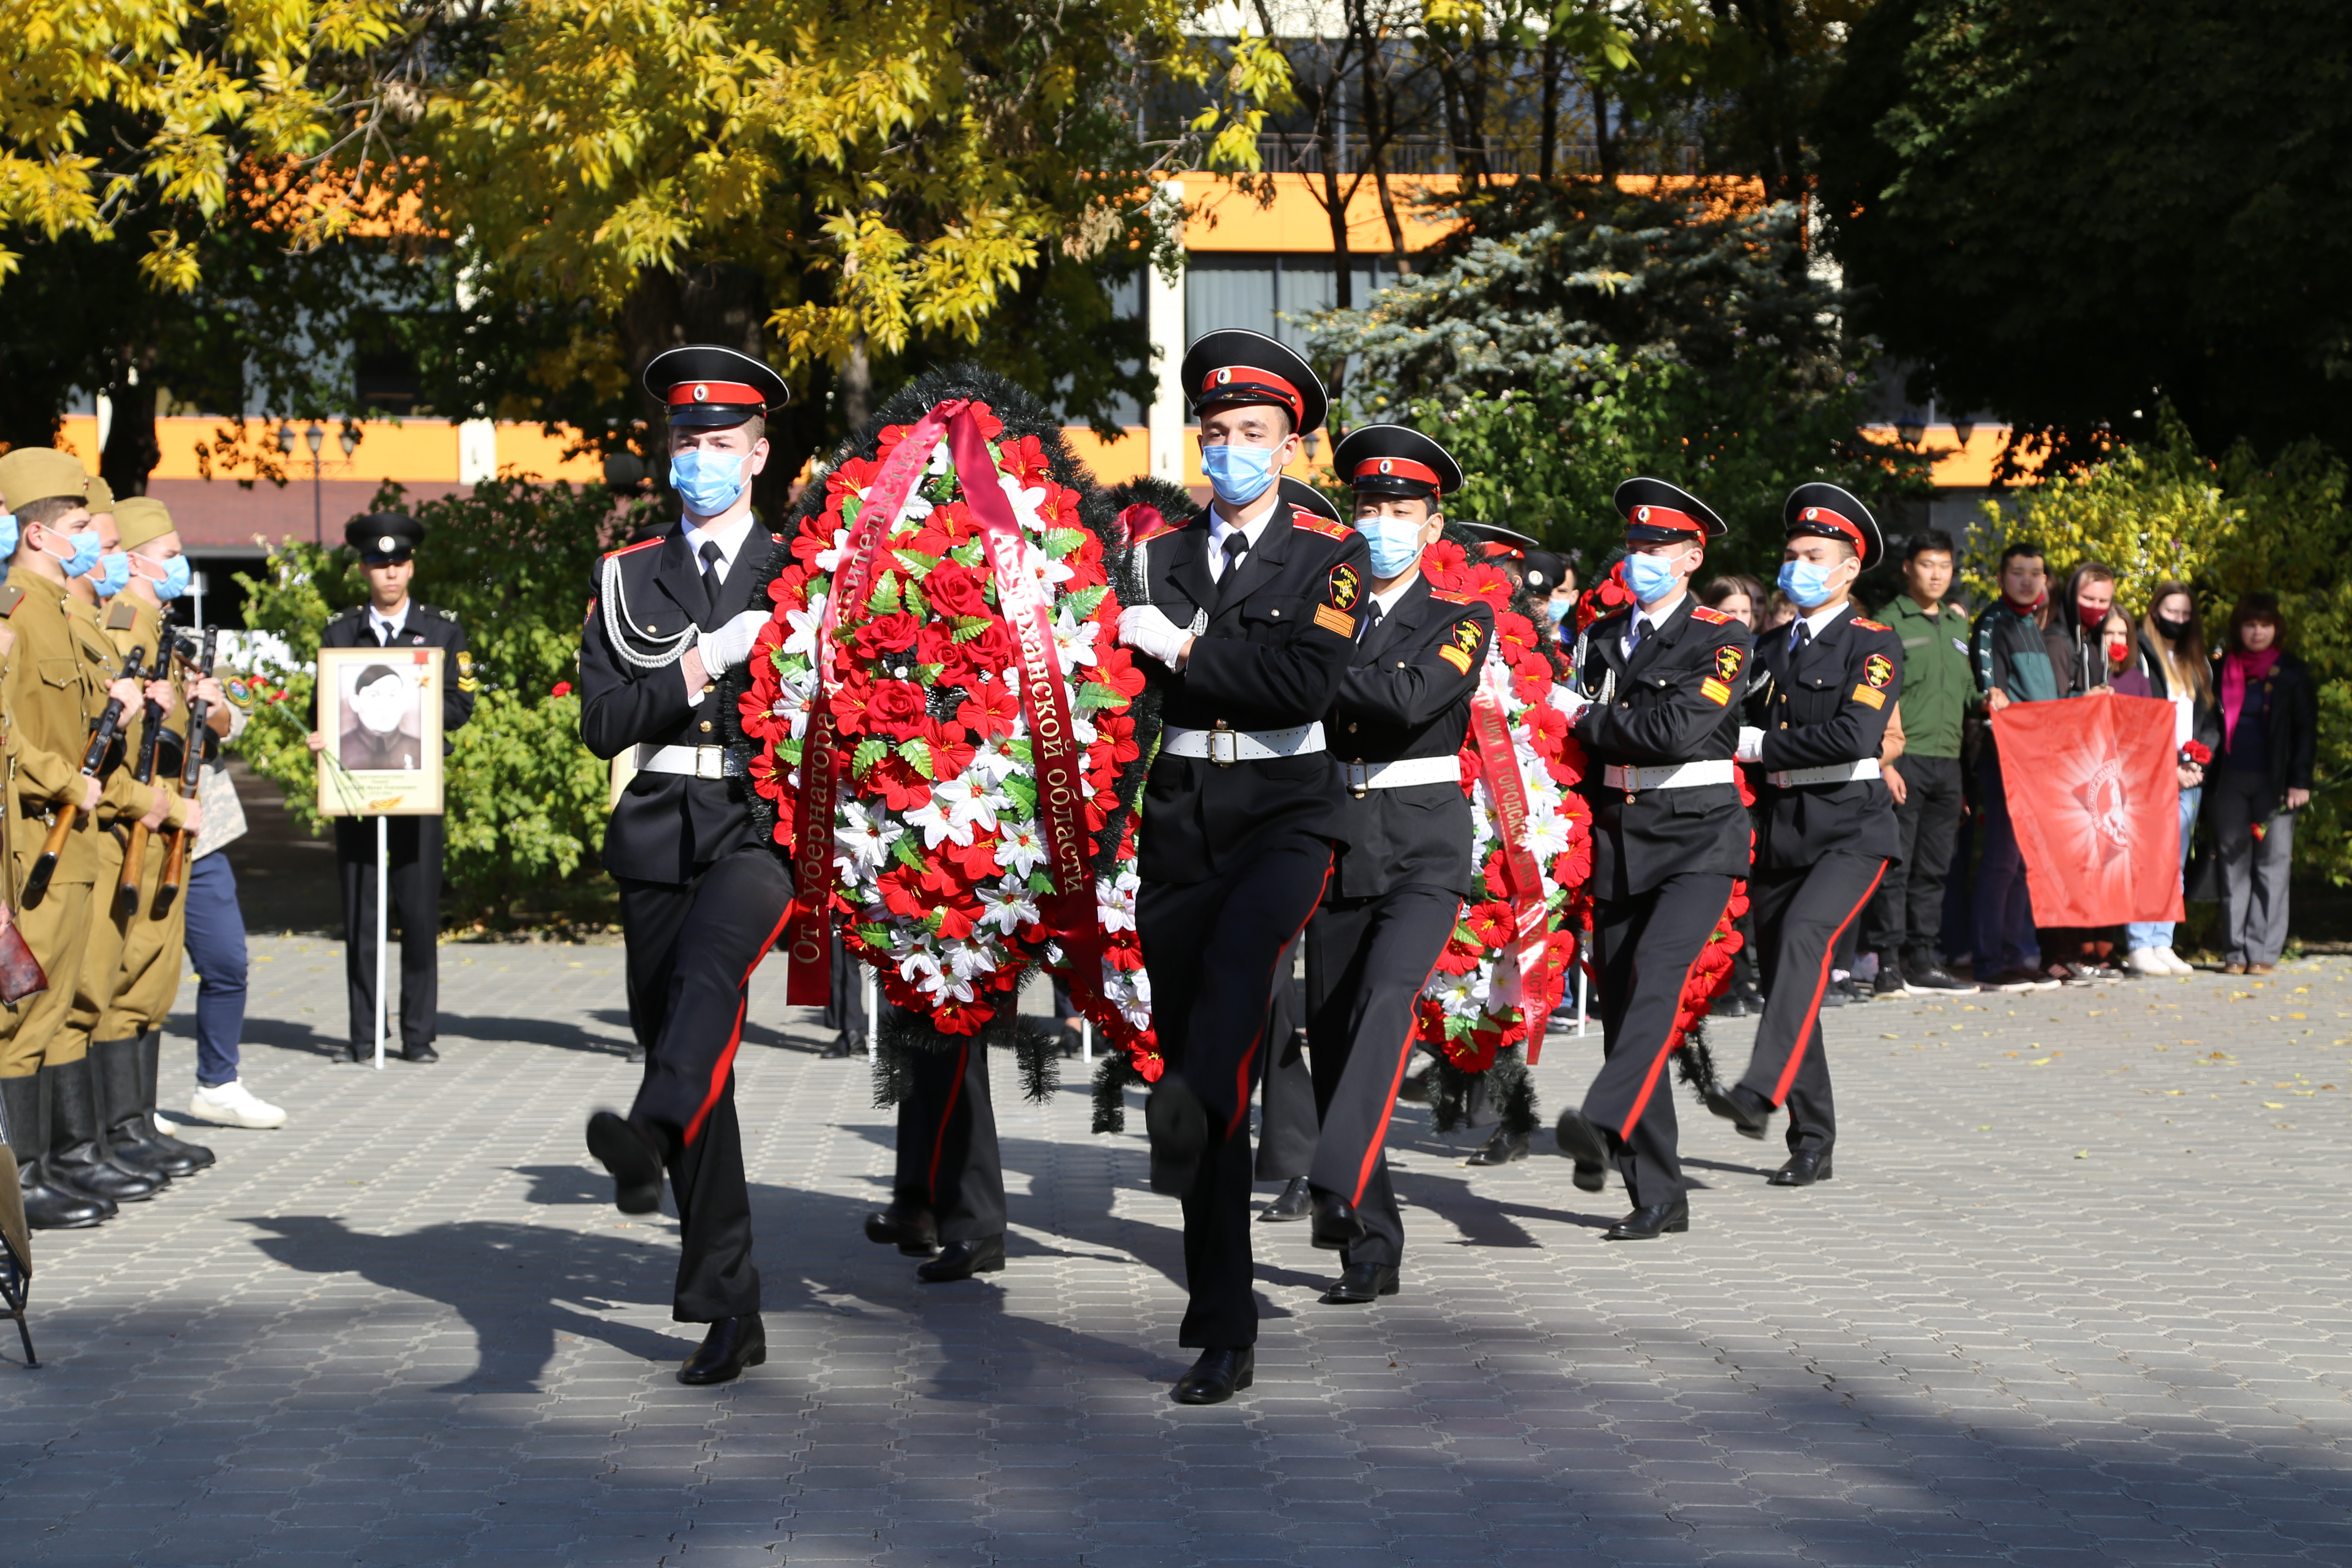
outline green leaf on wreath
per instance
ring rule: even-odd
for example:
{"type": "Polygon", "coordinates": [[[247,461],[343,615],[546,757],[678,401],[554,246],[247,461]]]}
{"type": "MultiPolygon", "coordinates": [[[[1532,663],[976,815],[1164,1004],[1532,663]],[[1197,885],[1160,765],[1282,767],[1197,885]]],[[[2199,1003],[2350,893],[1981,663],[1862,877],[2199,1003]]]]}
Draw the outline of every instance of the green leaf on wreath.
{"type": "Polygon", "coordinates": [[[804,741],[801,738],[780,738],[775,744],[775,752],[780,760],[793,767],[797,767],[801,761],[804,741]]]}
{"type": "Polygon", "coordinates": [[[1034,758],[1030,740],[1024,738],[1013,740],[1008,749],[1013,759],[1022,763],[1034,765],[1034,758]]]}
{"type": "Polygon", "coordinates": [[[903,548],[892,550],[892,555],[914,575],[926,574],[940,563],[940,558],[926,552],[903,548]]]}
{"type": "Polygon", "coordinates": [[[905,833],[892,843],[892,854],[903,865],[919,873],[928,869],[923,858],[918,834],[905,833]]]}
{"type": "Polygon", "coordinates": [[[886,569],[880,575],[865,606],[868,614],[877,616],[897,613],[902,605],[896,573],[886,569]]]}
{"type": "Polygon", "coordinates": [[[864,501],[862,498],[853,492],[844,496],[841,510],[841,516],[845,527],[852,527],[862,511],[864,501]]]}
{"type": "Polygon", "coordinates": [[[1066,596],[1057,608],[1067,607],[1080,624],[1093,617],[1108,590],[1107,585],[1097,585],[1066,596]]]}
{"type": "Polygon", "coordinates": [[[913,667],[914,678],[917,684],[927,687],[933,685],[938,681],[945,668],[943,664],[919,664],[913,667]]]}
{"type": "Polygon", "coordinates": [[[1451,1015],[1447,1015],[1444,1021],[1444,1033],[1449,1042],[1459,1041],[1472,1035],[1475,1027],[1475,1020],[1451,1015]]]}
{"type": "Polygon", "coordinates": [[[975,538],[964,542],[950,551],[949,559],[967,568],[979,568],[984,557],[984,545],[975,538]]]}
{"type": "Polygon", "coordinates": [[[990,617],[975,616],[952,617],[953,640],[960,644],[975,638],[988,628],[992,623],[990,617]]]}
{"type": "Polygon", "coordinates": [[[1044,536],[1043,548],[1050,559],[1059,560],[1079,549],[1087,537],[1087,530],[1065,527],[1048,530],[1044,536]]]}
{"type": "Polygon", "coordinates": [[[1042,894],[1050,894],[1055,891],[1054,885],[1050,877],[1043,869],[1033,870],[1028,879],[1028,886],[1032,891],[1042,894]]]}
{"type": "Polygon", "coordinates": [[[855,934],[871,948],[887,952],[889,945],[889,931],[887,927],[878,923],[869,923],[855,928],[855,934]]]}
{"type": "Polygon", "coordinates": [[[898,754],[927,780],[936,778],[931,751],[928,742],[919,739],[910,739],[898,745],[898,754]]]}
{"type": "Polygon", "coordinates": [[[891,750],[887,742],[878,737],[868,736],[861,741],[853,753],[851,766],[853,773],[862,774],[887,757],[891,750]]]}
{"type": "Polygon", "coordinates": [[[1020,816],[1034,818],[1036,807],[1036,789],[1034,780],[1018,777],[1006,777],[998,787],[1016,805],[1020,816]]]}
{"type": "Polygon", "coordinates": [[[914,581],[910,577],[904,590],[904,605],[906,612],[920,621],[929,619],[929,610],[926,599],[914,581]]]}
{"type": "Polygon", "coordinates": [[[1091,682],[1082,682],[1077,685],[1072,698],[1073,710],[1083,712],[1104,708],[1124,708],[1129,700],[1123,694],[1106,685],[1091,682]]]}

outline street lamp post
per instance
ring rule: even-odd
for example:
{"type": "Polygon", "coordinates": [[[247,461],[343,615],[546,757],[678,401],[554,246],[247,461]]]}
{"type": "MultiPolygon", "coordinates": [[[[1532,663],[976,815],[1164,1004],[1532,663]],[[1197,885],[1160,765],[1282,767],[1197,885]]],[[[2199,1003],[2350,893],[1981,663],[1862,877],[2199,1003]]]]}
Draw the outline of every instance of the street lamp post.
{"type": "Polygon", "coordinates": [[[314,501],[314,543],[323,548],[321,467],[320,453],[324,439],[323,427],[314,420],[304,433],[304,441],[312,457],[314,501]]]}

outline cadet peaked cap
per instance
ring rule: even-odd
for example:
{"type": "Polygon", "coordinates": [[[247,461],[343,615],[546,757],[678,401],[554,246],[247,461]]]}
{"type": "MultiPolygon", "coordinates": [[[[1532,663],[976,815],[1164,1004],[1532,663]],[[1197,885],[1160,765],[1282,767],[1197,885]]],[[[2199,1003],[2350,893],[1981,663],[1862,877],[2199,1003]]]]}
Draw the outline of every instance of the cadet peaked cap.
{"type": "Polygon", "coordinates": [[[1337,507],[1323,492],[1305,481],[1286,474],[1278,477],[1278,497],[1295,508],[1314,513],[1334,522],[1345,521],[1337,507]]]}
{"type": "Polygon", "coordinates": [[[1239,328],[1208,332],[1190,346],[1179,374],[1188,399],[1196,413],[1235,405],[1276,405],[1291,414],[1294,433],[1305,436],[1321,427],[1328,405],[1325,388],[1305,359],[1270,336],[1239,328]]]}
{"type": "Polygon", "coordinates": [[[1506,558],[1524,558],[1529,552],[1539,552],[1542,548],[1539,542],[1527,535],[1499,525],[1463,521],[1459,526],[1482,543],[1484,555],[1488,559],[1506,558]]]}
{"type": "Polygon", "coordinates": [[[159,500],[146,497],[125,498],[114,506],[121,549],[129,552],[176,530],[167,506],[159,500]]]}
{"type": "Polygon", "coordinates": [[[387,564],[410,560],[425,534],[425,527],[405,513],[378,512],[354,518],[345,525],[346,542],[358,552],[365,564],[387,564]]]}
{"type": "Polygon", "coordinates": [[[1881,529],[1867,508],[1843,488],[1825,482],[1809,482],[1795,489],[1784,501],[1783,522],[1788,536],[1811,535],[1845,541],[1857,551],[1864,571],[1874,566],[1884,556],[1885,545],[1881,529]]]}
{"type": "Polygon", "coordinates": [[[1372,423],[1351,430],[1334,448],[1333,464],[1339,478],[1358,492],[1423,500],[1458,490],[1464,479],[1459,463],[1437,441],[1404,425],[1372,423]]]}
{"type": "Polygon", "coordinates": [[[1626,521],[1626,539],[1639,544],[1669,542],[1677,538],[1696,534],[1706,540],[1720,537],[1727,531],[1727,523],[1706,505],[1676,486],[1656,479],[1639,477],[1625,480],[1614,490],[1613,502],[1626,521]]]}
{"type": "Polygon", "coordinates": [[[1546,550],[1532,550],[1525,553],[1523,579],[1528,589],[1539,595],[1547,595],[1563,585],[1567,579],[1565,558],[1557,552],[1546,550]]]}
{"type": "Polygon", "coordinates": [[[666,406],[672,427],[702,429],[731,427],[786,405],[791,395],[785,382],[763,361],[740,352],[714,345],[688,345],[668,350],[652,358],[643,375],[646,392],[666,406]]]}
{"type": "Polygon", "coordinates": [[[17,447],[0,456],[0,498],[12,512],[41,500],[65,497],[88,505],[93,483],[75,456],[48,447],[17,447]]]}

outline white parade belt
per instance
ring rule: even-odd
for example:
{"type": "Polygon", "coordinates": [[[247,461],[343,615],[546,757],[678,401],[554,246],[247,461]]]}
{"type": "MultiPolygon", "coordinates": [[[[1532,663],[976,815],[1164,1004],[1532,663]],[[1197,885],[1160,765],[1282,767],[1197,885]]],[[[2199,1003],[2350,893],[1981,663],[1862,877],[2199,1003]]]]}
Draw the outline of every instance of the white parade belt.
{"type": "Polygon", "coordinates": [[[1246,731],[1225,730],[1192,730],[1171,727],[1164,730],[1160,747],[1163,754],[1205,760],[1224,767],[1235,763],[1279,759],[1324,752],[1326,742],[1320,721],[1298,727],[1269,731],[1246,731]]]}
{"type": "Polygon", "coordinates": [[[635,764],[638,772],[669,773],[708,779],[742,776],[745,771],[742,761],[724,746],[656,745],[640,742],[635,748],[635,764]]]}
{"type": "Polygon", "coordinates": [[[1881,776],[1880,763],[1873,758],[1854,762],[1769,773],[1765,775],[1767,784],[1777,788],[1842,783],[1877,778],[1881,776]]]}
{"type": "Polygon", "coordinates": [[[1658,789],[1685,788],[1734,783],[1736,764],[1727,759],[1692,762],[1679,764],[1657,764],[1633,766],[1607,765],[1604,770],[1604,783],[1607,788],[1633,793],[1658,789]]]}
{"type": "Polygon", "coordinates": [[[1340,764],[1347,786],[1360,797],[1370,790],[1440,784],[1460,784],[1459,754],[1402,760],[1381,763],[1348,762],[1340,764]]]}

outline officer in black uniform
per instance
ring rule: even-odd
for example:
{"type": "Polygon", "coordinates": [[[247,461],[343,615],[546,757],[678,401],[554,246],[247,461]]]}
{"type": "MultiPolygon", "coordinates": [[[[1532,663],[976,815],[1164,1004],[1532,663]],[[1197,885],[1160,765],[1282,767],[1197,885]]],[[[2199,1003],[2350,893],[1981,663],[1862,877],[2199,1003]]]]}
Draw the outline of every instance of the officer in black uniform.
{"type": "Polygon", "coordinates": [[[1885,553],[1880,529],[1863,503],[1835,485],[1810,482],[1790,492],[1783,510],[1788,538],[1780,585],[1798,609],[1797,620],[1765,635],[1757,657],[1773,679],[1741,733],[1738,757],[1762,766],[1761,829],[1750,885],[1765,1000],[1749,1066],[1739,1083],[1709,1102],[1748,1136],[1762,1138],[1773,1109],[1788,1108],[1787,1161],[1769,1180],[1776,1186],[1802,1186],[1832,1178],[1835,1121],[1819,1015],[1839,942],[1865,908],[1898,848],[1894,806],[1877,760],[1903,678],[1900,634],[1858,614],[1850,597],[1853,583],[1885,553]]]}
{"type": "Polygon", "coordinates": [[[1689,1228],[1666,1056],[1685,980],[1749,864],[1750,828],[1734,778],[1739,710],[1733,705],[1751,648],[1748,630],[1737,618],[1696,604],[1688,582],[1726,524],[1697,499],[1664,481],[1637,477],[1619,486],[1614,500],[1626,520],[1626,579],[1637,604],[1590,626],[1577,661],[1578,697],[1588,701],[1573,725],[1590,760],[1587,788],[1594,812],[1594,957],[1600,972],[1604,1063],[1580,1109],[1563,1112],[1555,1135],[1576,1163],[1576,1185],[1600,1192],[1607,1163],[1618,1167],[1634,1210],[1604,1234],[1608,1240],[1641,1240],[1689,1228]]]}
{"type": "MultiPolygon", "coordinates": [[[[478,687],[463,626],[456,613],[409,597],[415,550],[425,536],[424,526],[406,514],[387,512],[357,517],[345,525],[346,542],[359,552],[370,588],[370,602],[332,616],[320,634],[322,648],[442,648],[444,757],[454,749],[447,736],[471,718],[478,687]]],[[[400,930],[401,997],[399,1028],[404,1059],[425,1064],[437,1060],[437,934],[445,838],[441,816],[402,816],[388,819],[389,890],[400,930]]],[[[373,819],[343,816],[335,819],[335,838],[345,925],[348,1016],[347,1059],[356,1062],[374,1050],[377,832],[373,819]]],[[[345,767],[375,762],[393,768],[416,765],[389,736],[342,758],[345,767]]],[[[325,738],[313,731],[310,749],[321,750],[325,738]]]]}
{"type": "Polygon", "coordinates": [[[1444,530],[1441,497],[1460,488],[1461,468],[1437,441],[1401,425],[1370,425],[1352,431],[1334,450],[1335,470],[1353,487],[1356,528],[1368,539],[1370,573],[1350,666],[1325,727],[1344,776],[1342,845],[1322,903],[1307,928],[1307,1035],[1321,1131],[1310,1179],[1313,1245],[1342,1253],[1343,1273],[1323,1298],[1328,1304],[1360,1304],[1397,1291],[1403,1231],[1383,1145],[1415,1030],[1417,998],[1454,930],[1463,900],[1476,883],[1470,804],[1460,785],[1459,753],[1468,727],[1470,700],[1493,642],[1494,612],[1484,601],[1434,588],[1418,570],[1422,552],[1444,530]]]}
{"type": "Polygon", "coordinates": [[[1156,1034],[1169,1066],[1146,1103],[1153,1190],[1183,1197],[1189,1304],[1179,1342],[1204,1352],[1172,1389],[1179,1403],[1219,1403],[1252,1382],[1257,1317],[1252,1285],[1248,1101],[1264,1066],[1265,1024],[1278,963],[1319,901],[1341,826],[1341,789],[1322,727],[1351,658],[1370,570],[1364,536],[1282,501],[1275,479],[1324,418],[1327,395],[1305,361],[1265,334],[1233,330],[1206,335],[1186,355],[1181,375],[1200,415],[1202,464],[1216,500],[1189,521],[1137,539],[1147,601],[1121,612],[1119,639],[1171,670],[1162,744],[1148,775],[1139,846],[1139,935],[1153,987],[1156,1034]]]}
{"type": "Polygon", "coordinates": [[[785,384],[762,362],[722,347],[689,346],[657,354],[644,372],[646,389],[667,407],[671,482],[682,503],[681,521],[656,539],[605,555],[596,575],[580,662],[583,741],[601,758],[631,752],[636,772],[614,806],[603,861],[620,887],[632,1027],[646,1057],[641,1086],[628,1116],[600,1110],[588,1122],[588,1149],[614,1176],[623,1213],[654,1212],[667,1168],[680,1219],[681,1254],[672,1316],[711,1328],[677,1375],[683,1384],[723,1383],[766,1358],[732,1073],[751,975],[782,931],[793,886],[788,866],[752,827],[740,759],[727,749],[713,697],[719,676],[744,662],[771,610],[752,586],[778,537],[751,511],[751,480],[768,462],[765,415],[788,398],[785,384]]]}
{"type": "MultiPolygon", "coordinates": [[[[904,1255],[926,1258],[915,1274],[924,1283],[950,1282],[1005,1268],[1006,1206],[1001,1152],[993,1113],[985,1043],[970,1037],[958,1037],[952,1049],[911,1048],[901,1052],[905,1086],[898,1106],[898,1131],[891,1204],[866,1218],[866,1234],[872,1243],[898,1246],[904,1255]]],[[[886,1000],[882,1009],[886,1019],[898,1009],[886,1000]]]]}

